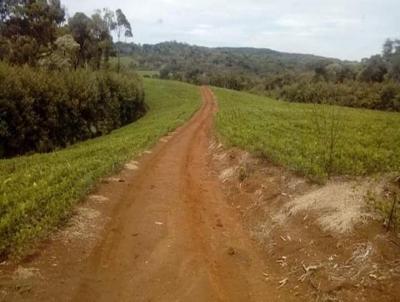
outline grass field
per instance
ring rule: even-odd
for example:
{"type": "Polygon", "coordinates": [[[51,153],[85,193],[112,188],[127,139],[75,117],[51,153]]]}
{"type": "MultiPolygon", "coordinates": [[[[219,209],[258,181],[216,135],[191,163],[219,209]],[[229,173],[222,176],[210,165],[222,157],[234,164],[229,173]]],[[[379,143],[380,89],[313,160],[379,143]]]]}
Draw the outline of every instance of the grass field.
{"type": "Polygon", "coordinates": [[[325,105],[301,104],[282,102],[254,95],[215,88],[214,91],[217,97],[219,105],[216,126],[223,139],[232,145],[260,154],[277,163],[322,182],[331,175],[367,175],[381,172],[400,171],[400,114],[325,105]]]}
{"type": "Polygon", "coordinates": [[[145,77],[158,77],[160,73],[158,71],[144,70],[138,70],[136,71],[140,76],[145,77]]]}
{"type": "Polygon", "coordinates": [[[72,207],[90,190],[100,177],[106,176],[121,167],[124,162],[134,157],[142,151],[152,146],[162,136],[187,120],[200,105],[200,95],[197,87],[182,83],[168,81],[150,80],[145,80],[146,103],[151,108],[145,117],[132,124],[114,131],[109,135],[81,143],[57,152],[46,154],[39,154],[0,161],[0,258],[11,254],[20,255],[37,239],[45,236],[70,215],[72,207]]]}
{"type": "MultiPolygon", "coordinates": [[[[128,56],[121,56],[120,59],[120,66],[123,67],[129,68],[133,68],[136,64],[135,60],[132,57],[128,56]]],[[[111,65],[116,67],[118,63],[118,58],[116,57],[110,57],[109,62],[111,65]]]]}
{"type": "MultiPolygon", "coordinates": [[[[120,59],[120,65],[122,69],[134,71],[138,74],[143,77],[150,77],[150,78],[154,77],[158,77],[160,74],[160,72],[156,70],[137,70],[136,65],[136,63],[133,57],[127,56],[121,56],[120,59]]],[[[114,69],[117,69],[118,59],[117,57],[111,57],[109,62],[114,69]]]]}

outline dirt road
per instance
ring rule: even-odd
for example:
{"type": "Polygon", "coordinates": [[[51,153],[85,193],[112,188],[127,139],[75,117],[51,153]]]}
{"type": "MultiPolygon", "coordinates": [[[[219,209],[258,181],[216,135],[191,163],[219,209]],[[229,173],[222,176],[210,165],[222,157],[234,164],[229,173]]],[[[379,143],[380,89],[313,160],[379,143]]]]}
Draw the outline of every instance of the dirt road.
{"type": "Polygon", "coordinates": [[[20,300],[81,301],[262,301],[291,300],[290,297],[280,297],[280,291],[266,282],[262,274],[265,267],[263,256],[242,226],[239,216],[224,197],[218,179],[210,167],[209,149],[212,132],[213,114],[216,110],[216,103],[210,90],[202,86],[203,106],[187,124],[176,131],[170,139],[161,143],[139,161],[137,170],[125,171],[125,183],[113,182],[100,185],[96,193],[112,201],[113,206],[109,206],[110,215],[104,229],[88,255],[76,248],[68,250],[64,247],[51,248],[47,256],[39,255],[35,265],[41,270],[37,282],[20,300]],[[40,258],[59,259],[52,268],[48,261],[40,258]]]}

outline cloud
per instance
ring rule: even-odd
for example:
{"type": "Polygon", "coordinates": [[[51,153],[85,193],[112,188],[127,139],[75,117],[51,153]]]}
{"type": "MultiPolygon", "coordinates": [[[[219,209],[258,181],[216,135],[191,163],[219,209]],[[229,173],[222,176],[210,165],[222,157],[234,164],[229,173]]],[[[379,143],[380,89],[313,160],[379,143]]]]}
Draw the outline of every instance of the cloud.
{"type": "Polygon", "coordinates": [[[400,20],[400,1],[396,0],[293,0],[151,0],[142,1],[134,0],[129,1],[117,0],[61,0],[71,14],[79,10],[89,14],[96,8],[108,7],[112,9],[121,8],[132,22],[136,43],[154,43],[169,40],[175,40],[207,46],[245,46],[262,47],[291,52],[311,53],[346,59],[359,59],[380,52],[382,44],[387,37],[399,36],[398,20],[400,20]]]}

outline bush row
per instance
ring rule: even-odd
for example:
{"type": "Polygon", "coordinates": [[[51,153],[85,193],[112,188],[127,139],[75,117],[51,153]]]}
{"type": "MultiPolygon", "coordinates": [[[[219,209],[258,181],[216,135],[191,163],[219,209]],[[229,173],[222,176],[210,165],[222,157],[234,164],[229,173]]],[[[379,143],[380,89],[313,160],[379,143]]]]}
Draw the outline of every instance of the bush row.
{"type": "Polygon", "coordinates": [[[354,81],[349,81],[342,83],[335,83],[321,81],[317,82],[299,82],[281,87],[271,92],[272,96],[283,99],[287,101],[303,103],[327,103],[352,107],[358,107],[381,110],[394,111],[400,111],[400,85],[394,82],[374,83],[369,83],[354,81]]]}
{"type": "Polygon", "coordinates": [[[25,67],[13,67],[0,62],[0,157],[5,157],[34,152],[48,152],[58,148],[62,148],[74,143],[108,133],[112,130],[134,121],[145,113],[144,93],[140,79],[135,74],[123,75],[109,72],[80,70],[64,72],[51,72],[25,67]]]}

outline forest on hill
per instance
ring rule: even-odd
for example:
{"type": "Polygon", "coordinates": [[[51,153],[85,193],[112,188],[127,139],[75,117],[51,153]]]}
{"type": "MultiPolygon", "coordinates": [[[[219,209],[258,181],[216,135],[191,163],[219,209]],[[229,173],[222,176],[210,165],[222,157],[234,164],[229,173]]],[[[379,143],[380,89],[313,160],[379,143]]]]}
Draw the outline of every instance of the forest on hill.
{"type": "Polygon", "coordinates": [[[295,54],[280,52],[269,49],[245,48],[234,48],[228,47],[210,48],[172,41],[160,43],[153,45],[146,44],[142,45],[131,43],[119,43],[122,54],[133,56],[139,68],[150,70],[159,70],[166,74],[171,73],[174,77],[195,76],[199,74],[224,73],[235,73],[241,75],[251,75],[264,76],[279,73],[283,70],[290,70],[299,72],[309,70],[313,66],[322,62],[331,63],[338,62],[340,60],[305,54],[295,54]]]}
{"type": "Polygon", "coordinates": [[[244,90],[273,97],[287,101],[311,103],[325,103],[364,108],[394,111],[400,111],[400,40],[388,40],[384,43],[382,54],[363,59],[361,62],[345,61],[313,55],[284,53],[268,49],[244,48],[209,48],[174,42],[166,42],[153,45],[146,44],[142,45],[131,43],[117,43],[122,55],[133,58],[130,67],[143,70],[158,70],[161,78],[179,80],[197,84],[205,84],[237,90],[244,90]]]}

